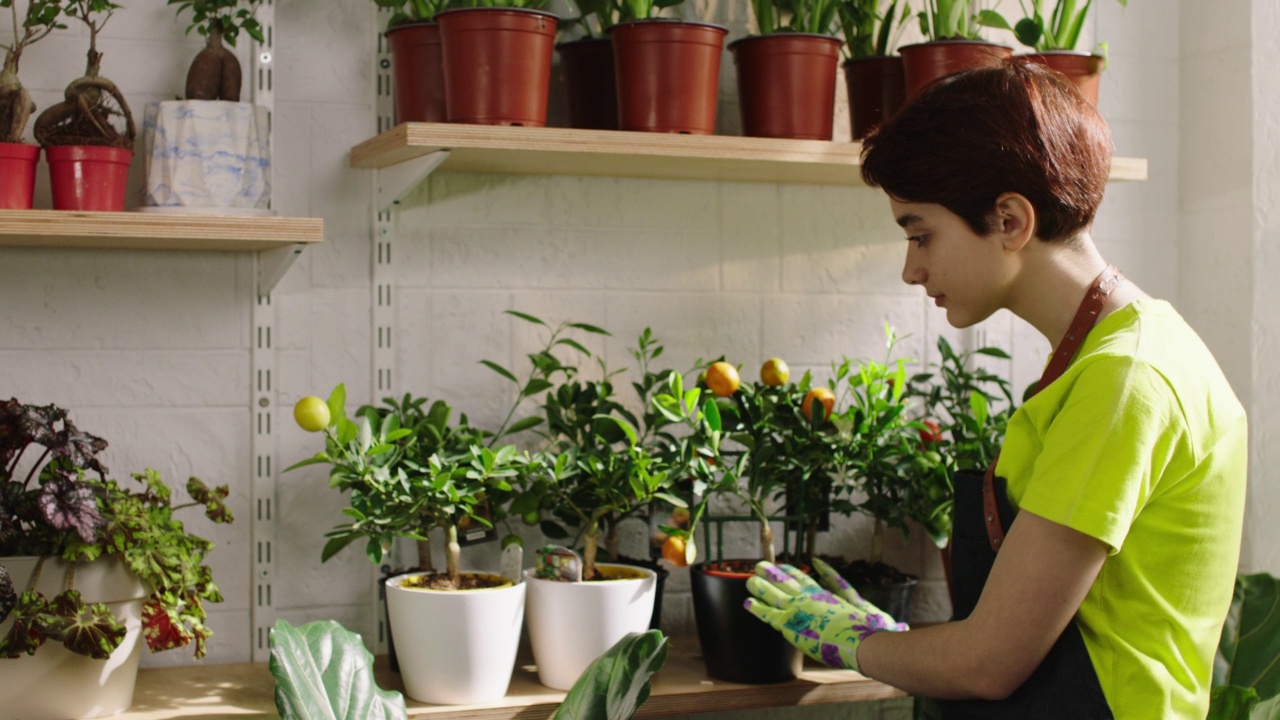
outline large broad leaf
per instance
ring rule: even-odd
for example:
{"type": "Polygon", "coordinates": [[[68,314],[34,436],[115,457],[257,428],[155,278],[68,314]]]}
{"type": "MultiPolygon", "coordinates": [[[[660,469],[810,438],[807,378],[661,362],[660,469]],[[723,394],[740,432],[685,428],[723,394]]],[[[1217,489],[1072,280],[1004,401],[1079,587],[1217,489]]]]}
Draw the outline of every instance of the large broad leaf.
{"type": "Polygon", "coordinates": [[[275,698],[277,709],[284,720],[384,720],[407,717],[403,695],[397,692],[381,690],[376,684],[372,670],[372,657],[357,634],[349,632],[333,620],[312,622],[296,628],[278,619],[270,635],[270,670],[276,681],[275,698]]]}
{"type": "Polygon", "coordinates": [[[588,667],[575,683],[551,720],[630,720],[636,711],[649,697],[651,676],[665,664],[668,646],[667,640],[659,630],[650,630],[643,633],[628,634],[588,667]]]}
{"type": "Polygon", "coordinates": [[[1224,627],[1215,662],[1213,683],[1216,688],[1232,688],[1255,691],[1259,702],[1249,713],[1249,694],[1216,692],[1208,717],[1216,719],[1239,717],[1275,718],[1280,696],[1280,579],[1264,573],[1237,576],[1234,596],[1224,627]]]}

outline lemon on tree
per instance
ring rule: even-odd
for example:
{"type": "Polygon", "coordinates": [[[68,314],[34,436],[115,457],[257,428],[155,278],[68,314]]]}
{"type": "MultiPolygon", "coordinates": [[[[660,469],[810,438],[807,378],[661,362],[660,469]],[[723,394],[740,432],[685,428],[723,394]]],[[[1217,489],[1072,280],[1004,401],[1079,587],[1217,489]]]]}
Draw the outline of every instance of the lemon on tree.
{"type": "Polygon", "coordinates": [[[735,393],[740,385],[740,376],[735,366],[723,361],[718,361],[710,365],[705,372],[705,381],[708,388],[716,395],[720,397],[726,397],[735,393]]]}
{"type": "Polygon", "coordinates": [[[299,400],[294,406],[294,418],[298,425],[307,432],[321,432],[329,425],[331,417],[329,408],[326,402],[317,396],[309,395],[299,400]]]}
{"type": "Polygon", "coordinates": [[[772,357],[767,360],[761,368],[760,373],[761,382],[767,386],[776,387],[786,384],[790,375],[789,367],[783,359],[776,357],[772,357]]]}

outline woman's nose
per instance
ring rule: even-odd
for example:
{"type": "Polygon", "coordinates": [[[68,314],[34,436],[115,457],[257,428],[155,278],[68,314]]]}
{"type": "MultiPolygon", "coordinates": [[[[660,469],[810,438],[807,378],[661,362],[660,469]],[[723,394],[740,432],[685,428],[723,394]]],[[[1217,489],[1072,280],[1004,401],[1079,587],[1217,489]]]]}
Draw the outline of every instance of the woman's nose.
{"type": "Polygon", "coordinates": [[[908,242],[908,246],[902,276],[904,283],[911,285],[919,285],[923,284],[927,278],[927,273],[924,267],[918,260],[914,243],[908,242]]]}

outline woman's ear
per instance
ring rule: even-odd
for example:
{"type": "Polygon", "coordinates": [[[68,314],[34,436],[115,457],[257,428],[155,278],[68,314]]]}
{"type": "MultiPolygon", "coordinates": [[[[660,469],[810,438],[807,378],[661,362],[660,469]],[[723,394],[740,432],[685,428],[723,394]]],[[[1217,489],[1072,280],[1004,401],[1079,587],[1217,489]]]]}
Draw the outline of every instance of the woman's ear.
{"type": "Polygon", "coordinates": [[[996,199],[994,216],[992,225],[995,233],[1001,236],[1003,246],[1009,250],[1019,250],[1035,236],[1036,220],[1035,208],[1026,197],[1018,193],[1007,192],[1002,194],[996,199]]]}

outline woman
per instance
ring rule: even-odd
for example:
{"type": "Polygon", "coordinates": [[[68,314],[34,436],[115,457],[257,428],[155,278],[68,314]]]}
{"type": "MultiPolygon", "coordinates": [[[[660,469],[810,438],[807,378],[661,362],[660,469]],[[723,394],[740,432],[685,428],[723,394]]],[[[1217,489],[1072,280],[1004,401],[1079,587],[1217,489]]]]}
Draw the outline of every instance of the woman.
{"type": "Polygon", "coordinates": [[[1039,389],[1011,418],[1001,454],[987,473],[957,479],[953,547],[954,621],[909,632],[880,632],[900,628],[849,590],[833,586],[835,598],[801,576],[761,567],[748,607],[815,657],[851,668],[914,694],[940,699],[944,717],[1039,718],[1204,718],[1208,708],[1213,658],[1232,593],[1239,554],[1247,464],[1245,413],[1209,351],[1168,303],[1153,299],[1108,266],[1088,235],[1110,171],[1111,141],[1104,120],[1063,78],[1036,65],[1013,63],[953,75],[932,85],[864,143],[863,178],[888,192],[892,213],[908,237],[903,281],[923,287],[955,327],[973,326],[1004,307],[1033,326],[1056,348],[1039,389]]]}

